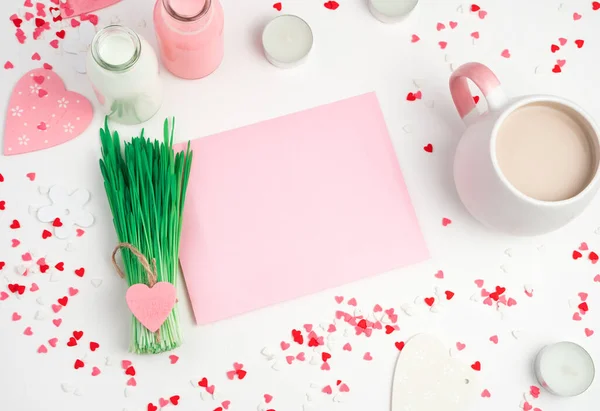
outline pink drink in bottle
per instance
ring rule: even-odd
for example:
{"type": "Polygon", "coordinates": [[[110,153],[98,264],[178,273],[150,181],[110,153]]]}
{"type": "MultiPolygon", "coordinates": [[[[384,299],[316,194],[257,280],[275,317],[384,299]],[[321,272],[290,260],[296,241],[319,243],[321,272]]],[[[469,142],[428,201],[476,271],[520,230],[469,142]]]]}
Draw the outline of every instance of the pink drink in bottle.
{"type": "Polygon", "coordinates": [[[187,79],[197,79],[207,76],[217,69],[223,59],[224,49],[223,31],[224,27],[224,12],[219,0],[157,0],[154,10],[154,21],[161,59],[166,68],[176,76],[187,79]]]}

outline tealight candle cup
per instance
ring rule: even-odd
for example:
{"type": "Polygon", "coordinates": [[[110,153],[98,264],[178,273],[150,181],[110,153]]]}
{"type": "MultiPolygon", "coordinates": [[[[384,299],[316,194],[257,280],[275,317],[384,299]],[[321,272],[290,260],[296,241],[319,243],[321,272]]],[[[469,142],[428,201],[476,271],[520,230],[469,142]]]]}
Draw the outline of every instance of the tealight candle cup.
{"type": "Polygon", "coordinates": [[[305,61],[309,54],[312,48],[314,39],[312,31],[308,23],[299,17],[292,15],[283,15],[275,18],[266,25],[263,31],[262,38],[262,42],[265,55],[268,61],[276,67],[285,68],[289,68],[297,66],[305,61]]]}
{"type": "Polygon", "coordinates": [[[385,23],[395,23],[403,21],[411,14],[418,4],[419,0],[367,0],[368,2],[369,8],[374,17],[385,23]]]}
{"type": "Polygon", "coordinates": [[[591,385],[594,379],[595,373],[595,368],[594,363],[589,353],[582,347],[572,342],[565,341],[549,345],[540,350],[535,360],[534,369],[536,377],[543,388],[555,395],[565,397],[570,397],[579,395],[585,392],[591,385]]]}

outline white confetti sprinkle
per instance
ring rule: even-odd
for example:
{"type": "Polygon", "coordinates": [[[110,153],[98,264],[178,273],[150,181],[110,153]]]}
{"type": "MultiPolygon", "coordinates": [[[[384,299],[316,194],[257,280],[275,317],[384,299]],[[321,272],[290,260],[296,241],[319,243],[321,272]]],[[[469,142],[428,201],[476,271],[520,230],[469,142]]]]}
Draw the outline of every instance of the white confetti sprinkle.
{"type": "Polygon", "coordinates": [[[458,13],[463,13],[463,6],[461,5],[460,4],[456,10],[458,13]]]}
{"type": "Polygon", "coordinates": [[[28,272],[27,266],[26,266],[22,264],[15,267],[15,270],[18,275],[25,276],[29,273],[28,272]]]}
{"type": "Polygon", "coordinates": [[[204,391],[200,391],[200,397],[202,401],[206,401],[207,399],[211,399],[211,398],[210,394],[204,391]]]}
{"type": "Polygon", "coordinates": [[[594,232],[596,235],[600,235],[600,227],[599,227],[595,229],[594,232]]]}
{"type": "Polygon", "coordinates": [[[540,252],[542,254],[546,253],[545,252],[545,247],[542,243],[542,245],[538,245],[537,248],[538,252],[540,252]]]}
{"type": "Polygon", "coordinates": [[[119,17],[120,16],[114,15],[112,16],[111,17],[111,21],[110,19],[111,24],[117,24],[121,21],[119,17]]]}
{"type": "Polygon", "coordinates": [[[36,298],[36,302],[40,305],[46,305],[46,302],[44,297],[43,296],[39,296],[41,297],[36,298]]]}
{"type": "Polygon", "coordinates": [[[305,392],[306,401],[311,402],[313,399],[312,395],[310,394],[312,393],[307,392],[306,394],[305,392]]]}
{"type": "Polygon", "coordinates": [[[279,361],[275,361],[271,366],[272,369],[276,371],[280,371],[281,369],[281,365],[279,361]]]}
{"type": "Polygon", "coordinates": [[[333,400],[335,402],[340,403],[344,401],[344,397],[341,393],[337,393],[339,394],[334,395],[333,400]]]}
{"type": "Polygon", "coordinates": [[[145,20],[142,19],[139,23],[138,21],[138,27],[143,28],[145,28],[147,24],[145,20]]]}
{"type": "Polygon", "coordinates": [[[425,100],[424,105],[428,108],[434,108],[435,103],[434,100],[425,100]]]}
{"type": "Polygon", "coordinates": [[[445,62],[449,63],[453,61],[452,56],[448,54],[446,54],[445,57],[445,62]]]}
{"type": "Polygon", "coordinates": [[[59,272],[54,271],[56,272],[52,272],[50,276],[50,282],[56,282],[60,281],[61,274],[60,276],[59,272]]]}
{"type": "Polygon", "coordinates": [[[112,359],[110,356],[106,356],[108,357],[105,357],[105,365],[107,366],[111,366],[113,364],[112,359]]]}
{"type": "Polygon", "coordinates": [[[327,331],[329,327],[329,324],[325,323],[320,323],[319,327],[324,331],[327,331]]]}
{"type": "Polygon", "coordinates": [[[416,314],[416,310],[414,306],[412,304],[404,303],[406,304],[402,304],[400,308],[401,308],[404,313],[409,316],[412,316],[416,314]]]}
{"type": "Polygon", "coordinates": [[[269,359],[269,360],[274,358],[274,354],[267,348],[269,347],[265,347],[261,350],[261,354],[269,359]]]}
{"type": "Polygon", "coordinates": [[[76,247],[73,242],[68,242],[65,247],[65,251],[70,252],[76,251],[77,248],[76,247]]]}
{"type": "Polygon", "coordinates": [[[349,337],[350,333],[348,328],[344,328],[343,332],[343,336],[345,337],[349,337]]]}
{"type": "Polygon", "coordinates": [[[61,386],[62,391],[66,393],[70,393],[74,391],[74,387],[70,384],[66,383],[62,383],[61,386]]]}
{"type": "Polygon", "coordinates": [[[82,396],[83,394],[83,392],[78,388],[76,388],[74,392],[74,395],[78,396],[82,396]]]}
{"type": "Polygon", "coordinates": [[[509,257],[512,257],[513,256],[513,252],[512,249],[509,248],[505,250],[504,253],[506,255],[509,257]]]}
{"type": "Polygon", "coordinates": [[[317,365],[321,364],[321,360],[319,356],[312,356],[311,361],[310,359],[310,364],[313,365],[317,365]]]}
{"type": "Polygon", "coordinates": [[[423,87],[425,84],[425,80],[421,78],[416,78],[418,79],[413,79],[413,81],[412,81],[414,86],[419,89],[423,88],[423,87]]]}
{"type": "Polygon", "coordinates": [[[43,310],[38,310],[36,313],[34,318],[37,320],[43,320],[48,317],[47,316],[46,312],[42,311],[43,310]]]}
{"type": "Polygon", "coordinates": [[[508,267],[508,266],[503,264],[499,267],[502,272],[505,273],[505,274],[510,272],[510,267],[508,267]]]}
{"type": "Polygon", "coordinates": [[[310,388],[319,389],[321,388],[321,385],[316,383],[312,383],[311,381],[310,386],[310,388]]]}
{"type": "Polygon", "coordinates": [[[480,294],[478,293],[474,293],[470,298],[471,301],[477,302],[481,302],[482,300],[482,298],[480,294]]]}
{"type": "Polygon", "coordinates": [[[423,297],[419,296],[417,296],[414,301],[415,306],[416,305],[420,305],[424,304],[424,300],[423,297]]]}
{"type": "Polygon", "coordinates": [[[361,309],[359,308],[355,308],[354,311],[354,316],[356,317],[363,316],[363,313],[361,309]]]}
{"type": "Polygon", "coordinates": [[[435,304],[430,308],[430,312],[435,313],[439,313],[443,311],[442,306],[439,304],[435,304]]]}
{"type": "Polygon", "coordinates": [[[96,288],[100,287],[102,284],[103,280],[99,278],[95,278],[91,279],[91,284],[96,288]]]}
{"type": "Polygon", "coordinates": [[[48,194],[49,190],[49,187],[45,186],[39,186],[38,189],[39,193],[42,194],[48,194]]]}
{"type": "Polygon", "coordinates": [[[130,386],[127,386],[124,390],[124,396],[127,397],[131,397],[133,395],[134,391],[134,387],[130,386]]]}
{"type": "Polygon", "coordinates": [[[517,340],[521,338],[523,334],[521,330],[513,330],[511,333],[513,337],[513,338],[517,339],[517,340]]]}
{"type": "Polygon", "coordinates": [[[403,131],[406,133],[412,133],[412,126],[409,124],[407,124],[403,126],[403,131]]]}

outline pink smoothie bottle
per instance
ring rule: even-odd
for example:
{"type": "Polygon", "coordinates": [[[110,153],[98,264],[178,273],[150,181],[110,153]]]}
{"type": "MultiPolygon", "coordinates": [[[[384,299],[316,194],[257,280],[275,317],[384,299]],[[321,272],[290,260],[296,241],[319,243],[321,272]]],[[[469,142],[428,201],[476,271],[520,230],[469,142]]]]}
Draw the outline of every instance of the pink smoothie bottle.
{"type": "Polygon", "coordinates": [[[154,10],[154,21],[161,59],[166,68],[176,76],[187,79],[197,79],[207,76],[217,69],[223,59],[224,49],[224,40],[223,36],[224,24],[224,12],[219,0],[157,0],[154,10]]]}

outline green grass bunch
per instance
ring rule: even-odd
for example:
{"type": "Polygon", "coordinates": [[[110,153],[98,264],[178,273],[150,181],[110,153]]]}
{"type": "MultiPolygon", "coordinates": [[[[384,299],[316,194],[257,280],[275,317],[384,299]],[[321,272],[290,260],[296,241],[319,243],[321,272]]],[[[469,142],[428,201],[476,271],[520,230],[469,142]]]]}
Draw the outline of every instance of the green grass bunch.
{"type": "MultiPolygon", "coordinates": [[[[188,142],[187,150],[176,153],[173,149],[174,118],[170,128],[168,120],[164,121],[163,141],[152,140],[144,137],[143,128],[139,137],[134,137],[122,147],[118,132],[111,132],[106,117],[104,128],[100,130],[102,157],[100,161],[100,167],[118,241],[134,245],[149,261],[156,260],[158,282],[165,281],[177,286],[179,248],[185,198],[193,155],[188,142]]],[[[177,304],[157,333],[152,333],[132,316],[130,351],[137,353],[158,353],[174,349],[182,343],[182,336],[179,324],[177,304]]],[[[148,284],[147,274],[138,260],[128,249],[122,249],[123,265],[128,286],[140,283],[148,284]]]]}

